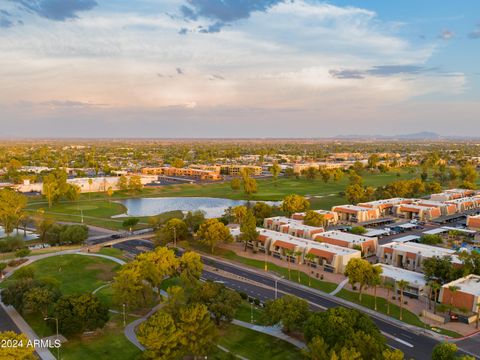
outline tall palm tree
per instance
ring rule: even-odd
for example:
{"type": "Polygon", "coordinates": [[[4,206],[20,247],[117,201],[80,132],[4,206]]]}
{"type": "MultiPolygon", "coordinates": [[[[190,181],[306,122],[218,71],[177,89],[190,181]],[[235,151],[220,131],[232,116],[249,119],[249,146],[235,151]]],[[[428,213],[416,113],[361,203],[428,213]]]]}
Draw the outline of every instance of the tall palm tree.
{"type": "Polygon", "coordinates": [[[290,258],[293,256],[294,252],[294,251],[289,249],[285,249],[284,252],[285,255],[287,259],[288,265],[288,272],[289,280],[291,280],[291,265],[290,258]]]}
{"type": "Polygon", "coordinates": [[[477,330],[479,328],[480,316],[480,299],[479,302],[475,305],[477,305],[476,322],[476,326],[477,330]]]}
{"type": "Polygon", "coordinates": [[[404,290],[409,284],[409,282],[405,280],[401,280],[397,282],[397,286],[400,291],[400,310],[399,319],[402,320],[403,320],[403,302],[404,290]]]}
{"type": "MultiPolygon", "coordinates": [[[[311,266],[311,261],[312,263],[315,259],[315,255],[311,253],[309,253],[305,255],[305,257],[308,261],[308,266],[311,266]]],[[[309,270],[308,276],[309,286],[311,286],[311,270],[309,270]]]]}
{"type": "Polygon", "coordinates": [[[302,252],[300,251],[295,251],[294,254],[295,258],[297,261],[297,279],[299,283],[301,283],[300,272],[301,258],[302,252]]]}
{"type": "Polygon", "coordinates": [[[458,289],[459,291],[459,287],[453,285],[448,287],[450,294],[450,300],[449,315],[451,315],[452,311],[453,307],[454,309],[453,302],[454,296],[457,291],[458,289]]]}
{"type": "Polygon", "coordinates": [[[438,292],[441,288],[440,284],[438,282],[434,281],[432,281],[430,285],[431,290],[433,291],[434,297],[434,314],[436,314],[437,308],[437,296],[438,292]]]}
{"type": "Polygon", "coordinates": [[[373,266],[372,269],[372,277],[369,282],[369,285],[373,286],[374,290],[374,310],[377,311],[377,286],[381,284],[381,278],[382,268],[379,266],[373,266]]]}
{"type": "Polygon", "coordinates": [[[390,313],[390,302],[389,300],[390,296],[390,292],[394,290],[394,285],[390,282],[384,282],[383,287],[387,289],[387,295],[386,299],[387,305],[387,315],[391,314],[390,313]]]}

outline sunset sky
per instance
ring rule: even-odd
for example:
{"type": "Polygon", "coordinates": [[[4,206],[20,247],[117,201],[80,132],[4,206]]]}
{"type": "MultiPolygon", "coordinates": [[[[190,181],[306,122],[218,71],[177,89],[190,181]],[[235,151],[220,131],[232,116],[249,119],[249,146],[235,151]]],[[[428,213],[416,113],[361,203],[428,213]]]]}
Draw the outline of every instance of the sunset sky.
{"type": "Polygon", "coordinates": [[[324,137],[349,134],[396,134],[431,131],[444,135],[480,136],[480,2],[476,0],[439,1],[435,0],[341,0],[328,2],[312,0],[43,0],[0,0],[0,137],[324,137]]]}

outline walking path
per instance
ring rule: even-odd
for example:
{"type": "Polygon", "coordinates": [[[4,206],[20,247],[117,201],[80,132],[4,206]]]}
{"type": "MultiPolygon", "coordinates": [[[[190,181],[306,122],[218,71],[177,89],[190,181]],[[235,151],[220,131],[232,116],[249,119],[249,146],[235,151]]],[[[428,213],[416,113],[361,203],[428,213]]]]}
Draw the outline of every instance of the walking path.
{"type": "Polygon", "coordinates": [[[239,320],[235,319],[231,322],[234,324],[246,328],[275,337],[290,343],[299,348],[302,349],[306,347],[306,344],[282,332],[281,328],[278,326],[262,326],[253,324],[239,320]]]}
{"type": "Polygon", "coordinates": [[[335,290],[330,293],[330,295],[335,295],[339,292],[340,292],[343,287],[348,283],[348,278],[345,279],[339,284],[335,290]]]}

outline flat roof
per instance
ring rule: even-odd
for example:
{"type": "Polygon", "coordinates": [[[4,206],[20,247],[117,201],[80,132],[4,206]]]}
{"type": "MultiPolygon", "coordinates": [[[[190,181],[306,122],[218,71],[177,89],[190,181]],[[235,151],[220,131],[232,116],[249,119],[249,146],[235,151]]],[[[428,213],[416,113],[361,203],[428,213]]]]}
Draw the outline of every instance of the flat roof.
{"type": "Polygon", "coordinates": [[[417,227],[417,225],[416,224],[408,223],[404,223],[406,224],[395,225],[392,227],[397,227],[405,229],[411,229],[417,227]]]}
{"type": "Polygon", "coordinates": [[[377,229],[367,229],[367,232],[364,234],[363,235],[367,237],[375,237],[388,234],[389,233],[387,230],[377,229]]]}
{"type": "Polygon", "coordinates": [[[349,205],[342,205],[334,206],[335,211],[338,209],[345,209],[357,211],[371,211],[372,209],[368,207],[365,207],[348,204],[349,205]]]}
{"type": "Polygon", "coordinates": [[[259,232],[259,235],[263,235],[268,237],[272,239],[273,243],[277,241],[281,241],[293,244],[297,246],[305,247],[307,246],[309,241],[305,239],[297,237],[287,234],[275,231],[257,227],[257,231],[259,232]]]}
{"type": "Polygon", "coordinates": [[[444,202],[432,200],[420,200],[417,204],[417,205],[424,206],[428,206],[437,207],[446,206],[446,204],[444,202]]]}
{"type": "Polygon", "coordinates": [[[404,201],[409,199],[401,198],[391,198],[389,199],[384,199],[367,202],[360,203],[358,204],[359,206],[366,205],[370,205],[374,206],[388,204],[398,204],[404,201]]]}
{"type": "Polygon", "coordinates": [[[324,232],[316,234],[315,233],[314,240],[318,237],[325,237],[339,240],[344,241],[355,244],[364,242],[372,240],[373,239],[365,236],[363,236],[357,235],[345,232],[335,230],[331,230],[331,231],[324,232]]]}
{"type": "Polygon", "coordinates": [[[381,276],[387,277],[395,280],[396,281],[404,280],[408,281],[411,285],[416,284],[414,285],[425,286],[426,282],[424,275],[421,273],[404,269],[390,265],[384,264],[377,264],[373,266],[378,266],[382,268],[382,272],[381,276]]]}
{"type": "Polygon", "coordinates": [[[351,255],[356,253],[360,253],[360,251],[355,249],[348,248],[324,243],[312,241],[309,241],[307,252],[308,252],[312,249],[316,249],[325,251],[336,254],[337,255],[351,255]]]}
{"type": "Polygon", "coordinates": [[[443,285],[442,287],[447,288],[450,286],[455,286],[459,288],[459,291],[477,296],[480,296],[480,276],[472,274],[443,285]]]}
{"type": "Polygon", "coordinates": [[[423,244],[411,242],[391,242],[380,246],[380,248],[391,248],[396,250],[418,254],[424,257],[430,258],[433,257],[443,257],[448,256],[452,257],[452,262],[459,264],[463,263],[459,259],[455,254],[456,252],[453,250],[434,246],[423,244]]]}
{"type": "Polygon", "coordinates": [[[476,234],[477,232],[478,231],[468,229],[460,228],[445,226],[442,228],[445,229],[449,231],[456,231],[463,232],[469,234],[476,234]]]}
{"type": "Polygon", "coordinates": [[[435,228],[430,230],[424,231],[423,234],[428,235],[435,235],[440,234],[446,232],[448,232],[449,231],[441,227],[438,228],[435,228]]]}
{"type": "Polygon", "coordinates": [[[276,217],[267,218],[264,220],[269,220],[281,222],[283,223],[282,226],[286,226],[287,225],[293,228],[297,229],[301,229],[310,231],[317,230],[321,229],[322,231],[323,227],[318,227],[306,225],[301,220],[297,220],[281,216],[276,217]]]}
{"type": "Polygon", "coordinates": [[[401,242],[399,243],[405,242],[412,241],[420,239],[420,236],[414,235],[408,235],[406,236],[394,239],[393,241],[396,242],[401,242]]]}

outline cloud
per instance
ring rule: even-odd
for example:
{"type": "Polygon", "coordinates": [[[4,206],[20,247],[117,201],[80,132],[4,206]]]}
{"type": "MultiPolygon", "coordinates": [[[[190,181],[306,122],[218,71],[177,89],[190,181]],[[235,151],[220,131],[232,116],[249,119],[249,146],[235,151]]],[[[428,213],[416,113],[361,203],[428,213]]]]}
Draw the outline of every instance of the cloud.
{"type": "Polygon", "coordinates": [[[0,9],[0,28],[9,28],[13,26],[14,24],[14,23],[11,19],[11,15],[8,11],[0,9]]]}
{"type": "Polygon", "coordinates": [[[51,101],[46,101],[38,103],[37,104],[33,103],[24,102],[24,104],[37,105],[58,109],[65,108],[83,108],[100,107],[104,107],[109,105],[107,104],[103,104],[87,102],[78,101],[70,100],[49,100],[51,101]]]}
{"type": "Polygon", "coordinates": [[[476,28],[468,34],[468,37],[471,39],[480,39],[480,23],[478,23],[476,28]]]}
{"type": "Polygon", "coordinates": [[[251,13],[256,12],[264,12],[275,5],[284,2],[284,0],[187,0],[187,5],[180,6],[180,12],[186,20],[191,20],[195,21],[200,18],[204,18],[215,21],[206,28],[199,31],[202,33],[214,33],[218,32],[227,24],[242,19],[246,19],[250,17],[251,13]]]}
{"type": "Polygon", "coordinates": [[[363,79],[368,76],[377,76],[381,77],[401,75],[409,74],[412,75],[419,74],[436,71],[438,69],[432,68],[428,68],[416,65],[382,65],[378,66],[373,66],[372,68],[365,70],[351,69],[329,70],[329,74],[333,77],[339,79],[363,79]]]}
{"type": "Polygon", "coordinates": [[[225,78],[223,76],[215,74],[212,74],[209,78],[209,80],[213,81],[218,80],[225,80],[225,78]]]}
{"type": "Polygon", "coordinates": [[[181,28],[178,32],[178,34],[183,35],[187,34],[188,30],[187,28],[181,28]]]}
{"type": "Polygon", "coordinates": [[[176,69],[176,73],[179,75],[184,75],[184,72],[182,68],[178,67],[176,69]]]}
{"type": "Polygon", "coordinates": [[[441,39],[445,40],[449,40],[453,38],[454,37],[454,33],[451,31],[447,29],[441,32],[438,37],[441,39]]]}
{"type": "Polygon", "coordinates": [[[11,0],[16,3],[17,3],[26,10],[40,16],[51,20],[62,21],[69,19],[77,18],[77,12],[90,10],[97,6],[98,4],[96,0],[11,0]]]}

